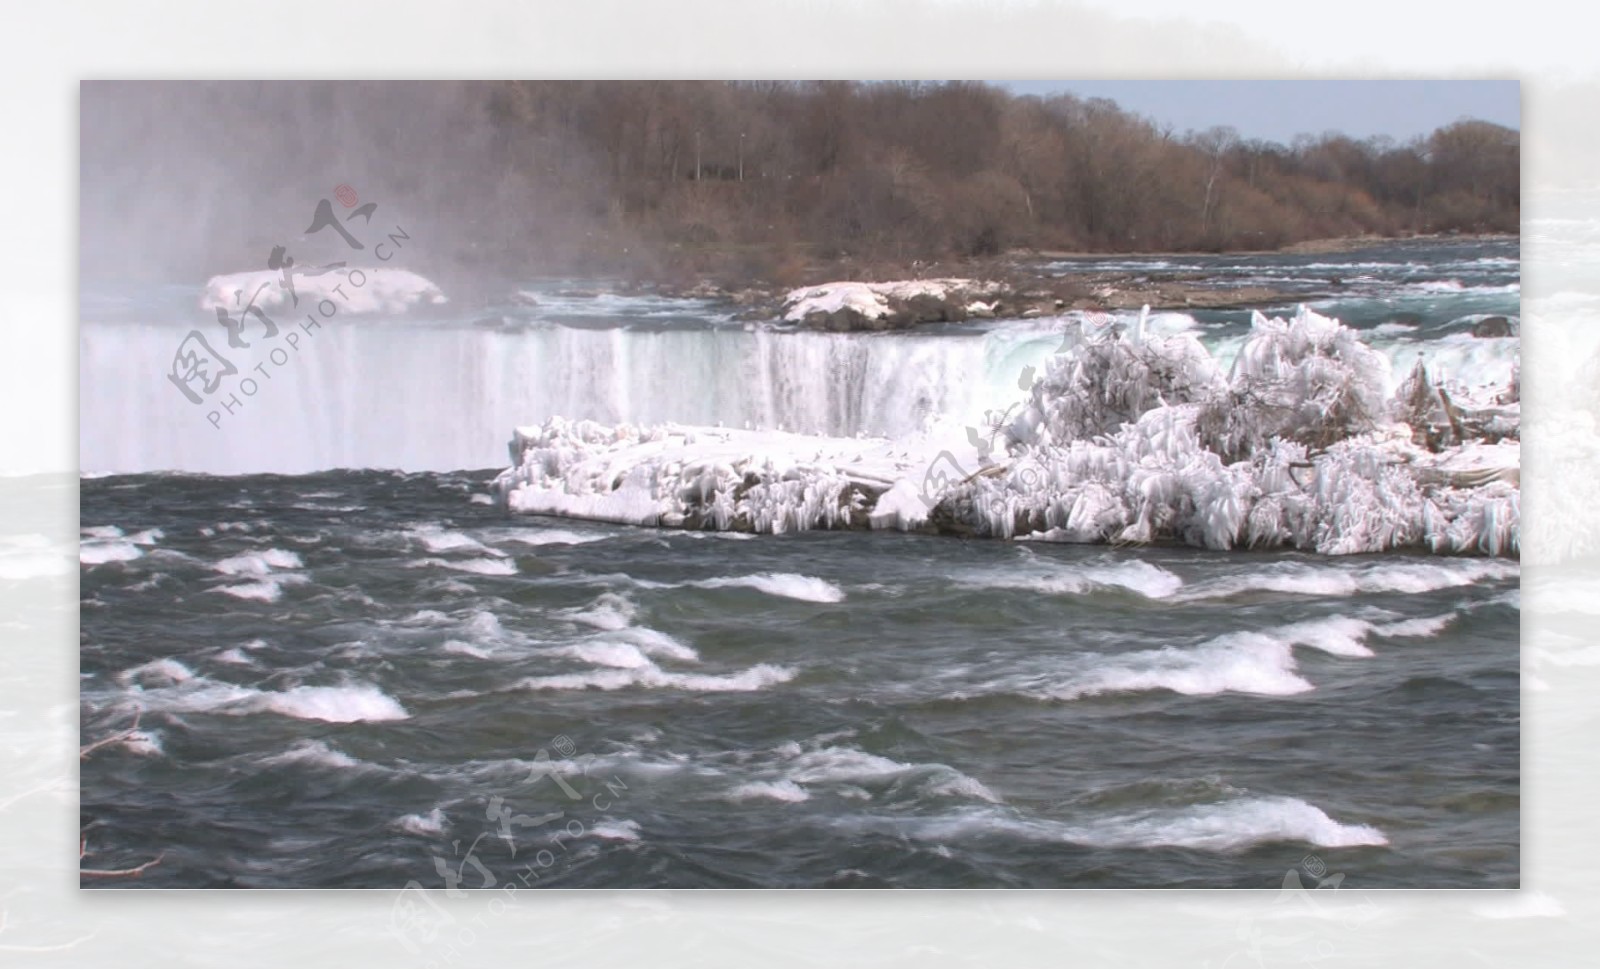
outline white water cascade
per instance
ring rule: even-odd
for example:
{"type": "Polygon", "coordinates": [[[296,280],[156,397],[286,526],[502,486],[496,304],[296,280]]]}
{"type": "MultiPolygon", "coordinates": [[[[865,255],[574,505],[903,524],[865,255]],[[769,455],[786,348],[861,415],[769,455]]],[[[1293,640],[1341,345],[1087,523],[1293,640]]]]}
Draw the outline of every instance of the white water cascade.
{"type": "Polygon", "coordinates": [[[212,347],[237,367],[214,394],[192,404],[168,376],[189,325],[84,322],[80,330],[80,469],[87,472],[301,473],[338,467],[434,471],[505,466],[508,429],[558,416],[612,423],[677,422],[827,434],[901,436],[942,415],[981,424],[985,407],[1001,407],[1019,397],[1018,374],[1042,363],[1060,342],[1049,328],[941,335],[790,333],[733,328],[664,330],[543,326],[513,331],[366,315],[331,319],[290,347],[282,335],[247,351],[231,351],[222,332],[206,333],[212,347]]]}

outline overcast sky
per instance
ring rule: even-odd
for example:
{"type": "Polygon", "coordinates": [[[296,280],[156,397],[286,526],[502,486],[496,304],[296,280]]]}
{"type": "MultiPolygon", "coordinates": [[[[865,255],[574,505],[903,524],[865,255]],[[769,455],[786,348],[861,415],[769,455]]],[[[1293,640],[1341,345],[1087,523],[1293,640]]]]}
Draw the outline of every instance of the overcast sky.
{"type": "Polygon", "coordinates": [[[1165,81],[1107,80],[1103,81],[995,81],[1018,94],[1070,93],[1082,97],[1105,97],[1117,102],[1122,108],[1172,126],[1179,133],[1230,124],[1246,138],[1260,138],[1288,144],[1297,133],[1319,134],[1332,129],[1359,139],[1385,134],[1401,142],[1467,116],[1520,129],[1520,84],[1515,81],[1307,80],[1285,81],[1165,81]]]}

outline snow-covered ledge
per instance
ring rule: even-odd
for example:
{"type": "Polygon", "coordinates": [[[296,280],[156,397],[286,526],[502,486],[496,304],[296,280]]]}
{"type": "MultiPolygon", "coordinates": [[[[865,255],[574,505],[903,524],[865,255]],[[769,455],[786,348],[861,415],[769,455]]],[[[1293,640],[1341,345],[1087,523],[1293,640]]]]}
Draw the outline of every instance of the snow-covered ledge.
{"type": "Polygon", "coordinates": [[[994,316],[993,303],[982,302],[998,295],[1003,288],[1000,283],[951,278],[870,283],[866,282],[841,281],[796,289],[789,292],[783,301],[784,321],[814,328],[841,331],[890,329],[924,323],[960,321],[972,316],[994,316]]]}
{"type": "Polygon", "coordinates": [[[540,426],[516,429],[510,446],[513,465],[496,480],[497,490],[510,511],[640,525],[774,534],[809,529],[925,528],[931,501],[923,498],[924,481],[931,458],[926,441],[919,446],[873,438],[850,439],[707,427],[607,425],[555,418],[540,426]]]}
{"type": "Polygon", "coordinates": [[[324,300],[333,302],[339,313],[402,313],[414,306],[441,304],[447,301],[439,286],[414,272],[396,268],[347,267],[312,275],[297,271],[292,276],[294,295],[284,284],[284,273],[277,270],[252,271],[214,276],[207,283],[200,302],[201,310],[220,310],[235,314],[243,312],[250,306],[266,311],[296,308],[311,312],[324,300]]]}

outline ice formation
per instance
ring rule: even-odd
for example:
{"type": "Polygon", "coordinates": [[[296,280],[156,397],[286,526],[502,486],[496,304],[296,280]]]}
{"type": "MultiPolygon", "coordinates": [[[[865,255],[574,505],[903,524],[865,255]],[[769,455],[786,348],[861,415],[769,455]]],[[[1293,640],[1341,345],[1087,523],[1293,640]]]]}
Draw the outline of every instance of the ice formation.
{"type": "Polygon", "coordinates": [[[1289,320],[1255,316],[1251,333],[1226,373],[1192,334],[1156,335],[1143,316],[1131,327],[1084,324],[1068,334],[1024,399],[1000,414],[987,433],[928,433],[903,440],[847,439],[668,425],[641,427],[552,420],[517,432],[511,444],[512,464],[496,485],[511,510],[672,527],[774,533],[804,529],[883,528],[1078,542],[1137,543],[1176,541],[1212,549],[1287,546],[1335,555],[1409,549],[1510,556],[1520,554],[1519,385],[1468,388],[1436,379],[1420,359],[1396,389],[1388,360],[1340,323],[1303,307],[1289,320]]]}
{"type": "Polygon", "coordinates": [[[854,439],[703,427],[610,425],[554,418],[541,426],[517,429],[510,447],[515,465],[497,478],[496,486],[512,511],[645,525],[767,533],[809,529],[867,527],[913,529],[925,523],[929,505],[909,483],[914,474],[927,468],[926,442],[921,448],[873,438],[854,439]]]}

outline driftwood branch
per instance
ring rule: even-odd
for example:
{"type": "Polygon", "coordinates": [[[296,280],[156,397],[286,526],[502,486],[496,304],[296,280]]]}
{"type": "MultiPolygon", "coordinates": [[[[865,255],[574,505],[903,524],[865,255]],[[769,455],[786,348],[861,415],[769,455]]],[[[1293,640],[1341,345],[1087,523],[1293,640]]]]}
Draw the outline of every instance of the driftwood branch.
{"type": "Polygon", "coordinates": [[[93,752],[110,745],[125,742],[138,733],[142,709],[136,711],[132,725],[126,730],[99,740],[80,748],[80,760],[87,759],[93,752]]]}
{"type": "Polygon", "coordinates": [[[164,858],[165,852],[161,852],[157,857],[137,866],[128,868],[111,870],[103,869],[80,869],[80,876],[94,878],[135,877],[141,875],[148,869],[160,863],[164,858]]]}
{"type": "MultiPolygon", "coordinates": [[[[165,855],[164,851],[153,859],[136,866],[120,869],[92,869],[80,868],[80,876],[91,878],[112,878],[135,877],[142,875],[145,871],[161,862],[165,855]]],[[[132,725],[127,729],[91,743],[80,748],[80,760],[86,760],[91,754],[100,749],[111,745],[128,741],[138,733],[143,709],[136,711],[132,725]]],[[[87,854],[86,839],[80,831],[80,863],[87,854]]]]}

